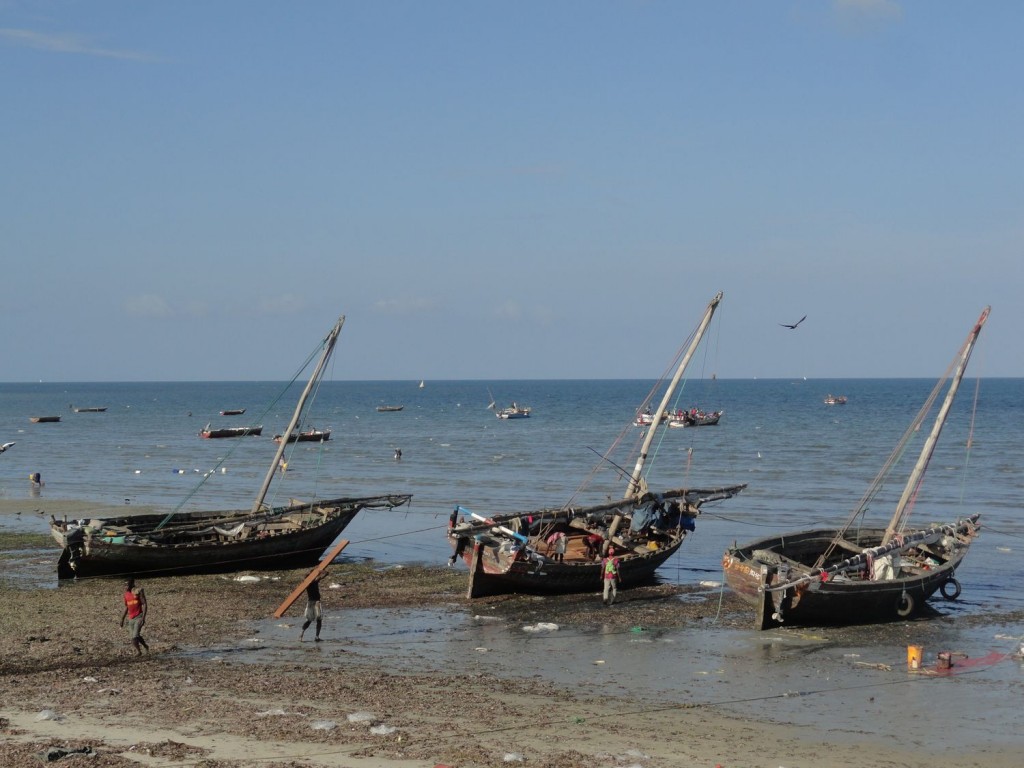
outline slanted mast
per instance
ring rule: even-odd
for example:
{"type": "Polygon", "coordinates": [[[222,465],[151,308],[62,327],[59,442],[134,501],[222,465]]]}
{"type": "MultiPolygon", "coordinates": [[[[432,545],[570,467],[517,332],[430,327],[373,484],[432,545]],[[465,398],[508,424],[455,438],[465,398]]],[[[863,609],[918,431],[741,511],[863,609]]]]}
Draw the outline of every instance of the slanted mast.
{"type": "Polygon", "coordinates": [[[888,544],[898,531],[903,529],[907,516],[907,506],[916,494],[931,458],[958,389],[979,334],[989,315],[991,307],[987,306],[982,312],[976,324],[968,336],[956,360],[956,368],[952,376],[950,386],[931,431],[922,448],[921,454],[912,471],[882,540],[883,545],[888,544]]]}
{"type": "Polygon", "coordinates": [[[655,434],[662,421],[660,415],[666,413],[670,401],[694,353],[699,345],[714,314],[723,297],[723,293],[719,291],[709,304],[688,348],[681,361],[655,413],[659,415],[654,420],[646,435],[624,495],[626,499],[641,497],[646,490],[646,484],[642,477],[642,472],[655,434]]]}
{"type": "MultiPolygon", "coordinates": [[[[346,316],[342,315],[324,340],[324,350],[318,363],[300,397],[288,426],[282,435],[289,436],[294,433],[300,420],[305,403],[309,395],[316,383],[322,375],[327,362],[333,352],[338,336],[345,321],[346,316]]],[[[270,485],[276,473],[281,459],[288,444],[288,440],[284,439],[280,443],[260,490],[255,499],[251,511],[254,514],[258,513],[263,504],[270,485]]]]}

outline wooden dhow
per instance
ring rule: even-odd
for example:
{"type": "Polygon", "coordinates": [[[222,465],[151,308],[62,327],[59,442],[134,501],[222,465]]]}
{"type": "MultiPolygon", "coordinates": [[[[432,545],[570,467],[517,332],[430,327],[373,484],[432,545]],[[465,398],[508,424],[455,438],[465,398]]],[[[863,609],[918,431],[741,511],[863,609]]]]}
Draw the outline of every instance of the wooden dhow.
{"type": "MultiPolygon", "coordinates": [[[[624,588],[651,580],[659,566],[677,552],[704,504],[732,497],[745,488],[745,484],[706,488],[674,488],[657,492],[648,489],[648,455],[660,425],[653,425],[644,438],[621,500],[588,505],[568,503],[555,507],[501,515],[482,515],[457,505],[450,516],[448,534],[453,551],[450,565],[461,559],[469,566],[468,598],[501,592],[575,592],[600,591],[602,582],[602,556],[610,553],[619,559],[620,583],[624,588]],[[559,539],[564,538],[564,555],[559,539]]],[[[665,411],[723,296],[719,292],[709,304],[666,390],[657,413],[665,411]]],[[[606,453],[600,466],[607,466],[611,461],[606,453]]]]}
{"type": "MultiPolygon", "coordinates": [[[[264,503],[288,443],[281,441],[250,510],[181,512],[180,507],[166,514],[148,514],[62,521],[50,518],[51,535],[62,549],[58,564],[58,578],[124,575],[170,575],[200,572],[230,572],[246,569],[272,569],[313,565],[361,509],[388,509],[410,503],[411,494],[391,493],[369,496],[341,496],[328,499],[293,500],[274,507],[264,503]]],[[[311,392],[323,373],[345,319],[341,317],[322,342],[323,352],[298,401],[285,434],[293,434],[300,420],[311,392]]]]}
{"type": "Polygon", "coordinates": [[[754,608],[754,626],[764,629],[781,625],[861,624],[914,617],[938,590],[946,599],[957,599],[962,589],[954,576],[980,529],[978,513],[949,523],[915,530],[908,528],[909,516],[972,352],[990,310],[985,307],[950,368],[953,374],[942,378],[845,524],[837,528],[811,529],[762,538],[727,550],[722,560],[727,585],[754,608]],[[913,435],[917,433],[948,379],[949,388],[886,528],[863,526],[863,517],[913,435]]]}

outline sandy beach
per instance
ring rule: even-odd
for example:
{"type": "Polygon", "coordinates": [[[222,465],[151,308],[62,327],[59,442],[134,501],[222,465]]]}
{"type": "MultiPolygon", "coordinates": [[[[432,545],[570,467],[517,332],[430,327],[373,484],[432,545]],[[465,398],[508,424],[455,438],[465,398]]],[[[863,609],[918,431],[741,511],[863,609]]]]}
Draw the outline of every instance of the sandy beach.
{"type": "MultiPolygon", "coordinates": [[[[526,765],[560,768],[602,766],[757,766],[774,767],[877,765],[938,768],[1019,766],[1019,732],[996,735],[981,722],[950,743],[928,739],[927,730],[911,725],[904,738],[886,736],[885,723],[903,714],[886,708],[886,695],[906,693],[907,671],[891,661],[907,634],[886,634],[888,663],[836,663],[823,674],[839,692],[804,693],[796,710],[787,709],[794,692],[772,686],[773,659],[762,658],[750,679],[732,679],[730,669],[717,669],[722,646],[755,642],[743,606],[721,590],[662,584],[628,591],[613,609],[601,608],[599,595],[554,597],[506,596],[467,601],[464,569],[336,563],[325,583],[323,643],[299,642],[302,600],[278,620],[271,615],[306,571],[194,576],[141,580],[151,606],[145,633],[152,653],[136,658],[119,623],[122,583],[96,579],[55,585],[56,550],[41,533],[14,533],[5,525],[0,528],[0,765],[36,766],[47,750],[58,748],[60,766],[203,766],[207,768],[349,766],[361,768],[526,765]],[[667,647],[680,666],[708,664],[708,679],[667,696],[655,682],[675,673],[659,654],[667,647]],[[677,639],[714,638],[714,647],[677,639]],[[717,699],[739,702],[739,708],[708,703],[717,699]],[[740,702],[746,693],[761,701],[751,707],[740,702]],[[862,675],[886,681],[873,688],[862,675]]],[[[1,502],[0,516],[35,513],[40,502],[1,502]]],[[[1005,659],[1003,671],[1020,681],[1021,664],[1005,659]]],[[[823,648],[803,634],[783,642],[823,648]]],[[[943,695],[922,680],[920,699],[943,695]]]]}

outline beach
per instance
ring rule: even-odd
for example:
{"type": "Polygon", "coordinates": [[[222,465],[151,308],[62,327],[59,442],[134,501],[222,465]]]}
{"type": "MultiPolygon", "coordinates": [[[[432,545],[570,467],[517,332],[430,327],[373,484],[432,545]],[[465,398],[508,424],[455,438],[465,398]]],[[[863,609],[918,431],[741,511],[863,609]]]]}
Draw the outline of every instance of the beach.
{"type": "MultiPolygon", "coordinates": [[[[1,532],[3,617],[0,621],[0,765],[34,766],[47,749],[63,749],[60,765],[121,766],[205,766],[209,768],[340,766],[392,768],[444,765],[466,767],[525,764],[561,768],[589,766],[829,766],[853,768],[868,759],[881,766],[1017,766],[1021,747],[1017,721],[992,723],[992,712],[971,714],[971,696],[993,696],[988,681],[974,694],[964,678],[911,675],[901,663],[905,640],[927,636],[927,654],[949,629],[947,619],[899,623],[877,634],[874,652],[851,654],[848,647],[866,641],[856,632],[754,633],[743,604],[712,585],[655,585],[624,591],[615,607],[602,608],[599,594],[551,597],[505,595],[468,601],[464,569],[354,562],[334,564],[324,586],[324,642],[299,642],[303,599],[277,620],[272,613],[306,573],[300,570],[140,580],[151,607],[144,634],[152,652],[137,658],[120,626],[122,582],[108,578],[55,584],[56,549],[42,534],[1,532]],[[785,677],[809,666],[817,688],[794,691],[785,677]],[[948,695],[961,698],[957,723],[943,722],[947,711],[935,703],[948,695]],[[893,722],[906,715],[907,696],[925,708],[902,729],[893,722]],[[737,650],[751,644],[760,648],[751,658],[737,650]],[[764,647],[795,649],[769,654],[764,647]]],[[[1006,681],[1020,693],[1021,663],[1005,654],[980,671],[1006,681]]],[[[39,501],[2,501],[0,515],[39,514],[39,501]]],[[[1011,631],[1022,618],[1013,612],[997,618],[1011,631]]]]}

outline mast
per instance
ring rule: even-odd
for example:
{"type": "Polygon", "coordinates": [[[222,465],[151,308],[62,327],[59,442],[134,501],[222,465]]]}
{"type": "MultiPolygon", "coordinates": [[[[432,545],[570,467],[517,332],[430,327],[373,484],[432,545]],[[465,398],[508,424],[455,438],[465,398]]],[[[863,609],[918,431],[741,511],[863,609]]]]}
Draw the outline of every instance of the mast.
{"type": "Polygon", "coordinates": [[[306,401],[313,387],[322,374],[324,368],[334,348],[337,339],[346,318],[342,315],[324,340],[324,350],[318,363],[300,397],[286,431],[282,435],[282,439],[259,492],[256,497],[251,510],[252,514],[258,513],[263,503],[284,452],[288,444],[288,439],[292,434],[300,419],[306,401]]]}
{"type": "Polygon", "coordinates": [[[667,407],[678,384],[701,340],[723,296],[723,292],[719,292],[708,305],[701,322],[666,391],[654,416],[654,421],[645,438],[625,492],[624,498],[629,498],[641,495],[641,473],[655,434],[661,422],[661,418],[667,407]]]}
{"type": "Polygon", "coordinates": [[[888,544],[901,526],[908,503],[917,490],[929,463],[964,373],[979,334],[990,313],[990,307],[986,307],[983,311],[960,351],[950,386],[931,431],[922,448],[921,454],[912,471],[882,540],[883,545],[888,544]]]}

